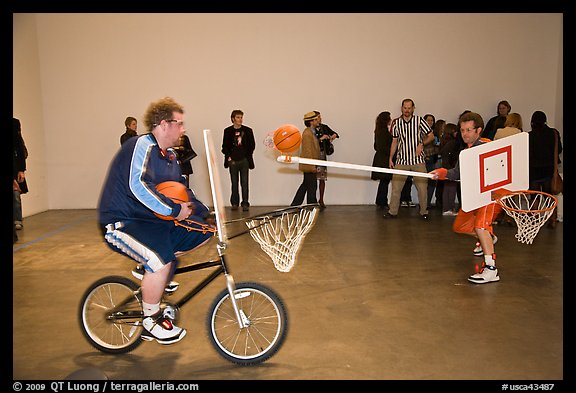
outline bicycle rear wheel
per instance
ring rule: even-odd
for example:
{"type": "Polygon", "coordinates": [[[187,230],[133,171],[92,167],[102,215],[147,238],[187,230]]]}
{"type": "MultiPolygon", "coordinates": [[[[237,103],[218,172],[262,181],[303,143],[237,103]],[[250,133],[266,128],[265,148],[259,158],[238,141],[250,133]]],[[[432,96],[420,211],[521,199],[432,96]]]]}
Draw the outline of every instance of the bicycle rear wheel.
{"type": "Polygon", "coordinates": [[[288,325],[286,308],[278,295],[271,289],[263,285],[255,283],[238,283],[234,292],[239,311],[247,326],[243,328],[239,326],[233,306],[227,289],[222,291],[216,298],[211,306],[207,321],[210,340],[219,354],[231,362],[242,365],[254,365],[264,362],[275,354],[283,344],[287,333],[288,325]]]}
{"type": "Polygon", "coordinates": [[[92,284],[85,292],[81,299],[79,310],[79,317],[82,333],[91,345],[102,352],[116,354],[130,352],[141,344],[142,321],[143,315],[139,286],[128,278],[119,276],[109,276],[101,279],[92,284]]]}

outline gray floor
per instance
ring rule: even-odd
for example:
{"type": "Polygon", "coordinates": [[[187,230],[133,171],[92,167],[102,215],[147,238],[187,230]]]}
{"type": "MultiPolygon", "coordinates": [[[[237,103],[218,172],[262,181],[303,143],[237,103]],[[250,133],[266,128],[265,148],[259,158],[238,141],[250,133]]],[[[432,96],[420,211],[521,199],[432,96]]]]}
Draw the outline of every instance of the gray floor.
{"type": "MultiPolygon", "coordinates": [[[[182,310],[182,323],[188,330],[187,338],[172,346],[144,343],[131,354],[115,356],[100,353],[91,347],[83,337],[78,324],[78,302],[84,291],[93,281],[110,274],[128,275],[133,265],[129,260],[111,251],[103,244],[95,222],[95,210],[68,210],[50,211],[26,218],[18,241],[13,248],[13,379],[63,379],[72,372],[93,367],[115,380],[252,380],[256,379],[277,380],[563,380],[563,224],[559,223],[556,229],[542,228],[533,245],[523,245],[514,239],[516,227],[500,226],[495,229],[500,239],[496,247],[501,282],[484,285],[469,284],[466,279],[481,259],[471,255],[474,239],[451,232],[452,217],[444,217],[432,209],[430,222],[421,221],[414,208],[401,208],[399,220],[387,221],[374,206],[328,206],[306,239],[296,266],[289,274],[276,271],[268,257],[248,235],[231,240],[228,250],[231,270],[236,281],[258,281],[274,288],[284,299],[289,311],[290,330],[283,348],[266,363],[255,367],[236,366],[219,357],[208,341],[205,323],[207,309],[216,293],[226,287],[223,278],[216,281],[182,310]]],[[[210,258],[215,255],[214,247],[206,247],[185,257],[185,261],[210,258]]],[[[270,210],[274,207],[251,207],[251,214],[270,210]]],[[[194,284],[182,282],[181,291],[194,284]]],[[[247,213],[235,212],[233,218],[247,213]]]]}

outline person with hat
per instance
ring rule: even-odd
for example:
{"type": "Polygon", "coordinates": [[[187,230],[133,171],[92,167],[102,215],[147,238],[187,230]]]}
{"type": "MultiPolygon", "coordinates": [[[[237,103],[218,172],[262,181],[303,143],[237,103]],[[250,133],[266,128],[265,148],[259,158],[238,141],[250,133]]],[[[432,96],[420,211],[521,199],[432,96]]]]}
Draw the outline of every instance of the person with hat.
{"type": "MultiPolygon", "coordinates": [[[[320,124],[320,116],[316,112],[312,111],[305,114],[303,119],[306,127],[302,133],[302,137],[300,157],[310,159],[320,159],[320,146],[315,134],[315,130],[320,124]]],[[[299,169],[303,174],[303,181],[299,187],[292,201],[291,206],[301,205],[304,201],[306,195],[307,204],[313,204],[317,203],[316,193],[317,189],[317,170],[316,165],[306,164],[299,163],[299,169]]]]}

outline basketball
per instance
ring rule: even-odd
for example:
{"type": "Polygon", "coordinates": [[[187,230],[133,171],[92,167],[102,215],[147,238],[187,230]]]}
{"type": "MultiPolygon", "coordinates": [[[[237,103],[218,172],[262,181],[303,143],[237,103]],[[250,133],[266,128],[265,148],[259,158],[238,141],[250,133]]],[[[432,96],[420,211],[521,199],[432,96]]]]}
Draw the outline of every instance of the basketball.
{"type": "Polygon", "coordinates": [[[277,149],[283,153],[289,153],[297,150],[300,146],[302,137],[298,128],[293,125],[288,124],[280,127],[274,132],[274,144],[277,149]]]}
{"type": "MultiPolygon", "coordinates": [[[[156,186],[156,190],[162,194],[166,196],[176,203],[181,203],[188,202],[189,199],[186,186],[184,184],[174,181],[168,181],[160,183],[156,186]]],[[[153,213],[158,217],[164,220],[174,220],[174,217],[161,215],[156,213],[153,213]]]]}

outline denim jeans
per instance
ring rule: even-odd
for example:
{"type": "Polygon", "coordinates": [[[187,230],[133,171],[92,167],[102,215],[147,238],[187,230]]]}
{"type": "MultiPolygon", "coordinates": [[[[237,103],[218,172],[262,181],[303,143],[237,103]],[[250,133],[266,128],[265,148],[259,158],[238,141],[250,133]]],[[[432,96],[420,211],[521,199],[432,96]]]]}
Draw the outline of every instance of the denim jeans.
{"type": "Polygon", "coordinates": [[[242,197],[241,206],[249,206],[249,166],[248,159],[245,158],[239,161],[229,161],[229,168],[231,183],[231,192],[230,201],[233,206],[237,206],[240,205],[239,185],[240,182],[242,197]]]}
{"type": "Polygon", "coordinates": [[[20,192],[15,190],[13,192],[13,221],[16,222],[21,223],[22,221],[22,208],[20,192]]]}

